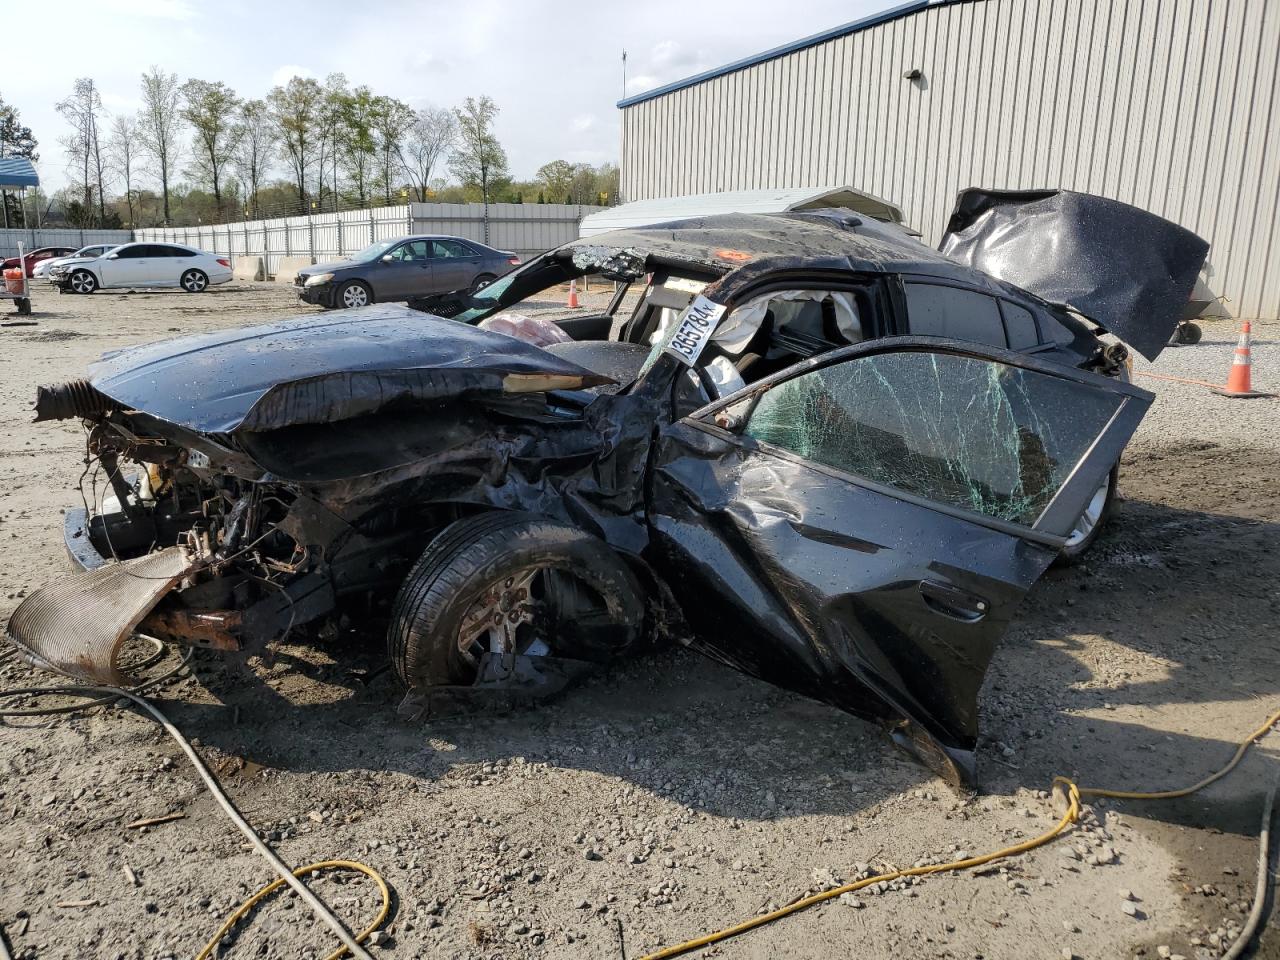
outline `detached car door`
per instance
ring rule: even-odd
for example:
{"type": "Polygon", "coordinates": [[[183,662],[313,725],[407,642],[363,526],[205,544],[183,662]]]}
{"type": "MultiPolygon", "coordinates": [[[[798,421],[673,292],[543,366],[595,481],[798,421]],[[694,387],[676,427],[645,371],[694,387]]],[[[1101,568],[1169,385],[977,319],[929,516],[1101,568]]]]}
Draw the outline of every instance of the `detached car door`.
{"type": "Polygon", "coordinates": [[[1024,595],[1049,564],[1148,408],[1152,395],[1125,383],[997,348],[914,336],[870,341],[809,360],[662,429],[648,493],[652,548],[698,634],[703,651],[753,675],[892,726],[896,737],[954,783],[973,780],[979,689],[998,640],[1024,595]]]}

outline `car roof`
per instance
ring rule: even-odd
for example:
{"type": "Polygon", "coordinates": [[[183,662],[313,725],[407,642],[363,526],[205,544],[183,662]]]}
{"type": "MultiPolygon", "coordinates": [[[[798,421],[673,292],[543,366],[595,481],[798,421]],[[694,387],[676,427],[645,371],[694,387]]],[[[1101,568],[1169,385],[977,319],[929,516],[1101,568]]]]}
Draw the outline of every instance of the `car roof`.
{"type": "Polygon", "coordinates": [[[627,250],[662,261],[707,267],[710,272],[721,275],[755,266],[759,269],[829,269],[873,273],[914,274],[955,281],[996,293],[1037,301],[1033,295],[950,258],[923,243],[899,227],[840,209],[801,212],[715,215],[610,231],[573,241],[555,252],[560,257],[609,259],[609,254],[627,250]]]}

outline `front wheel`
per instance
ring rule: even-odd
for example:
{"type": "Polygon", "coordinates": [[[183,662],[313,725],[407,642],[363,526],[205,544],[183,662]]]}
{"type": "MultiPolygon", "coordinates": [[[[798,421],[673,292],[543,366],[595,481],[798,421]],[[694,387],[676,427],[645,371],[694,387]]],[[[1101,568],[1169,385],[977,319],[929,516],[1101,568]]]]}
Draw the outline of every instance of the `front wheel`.
{"type": "Polygon", "coordinates": [[[84,270],[77,270],[71,274],[69,282],[70,289],[77,294],[92,294],[97,288],[98,284],[96,279],[92,273],[84,270]]]}
{"type": "Polygon", "coordinates": [[[204,291],[208,285],[208,276],[201,271],[196,269],[189,269],[183,273],[180,279],[180,284],[183,290],[190,293],[199,293],[204,291]]]}
{"type": "Polygon", "coordinates": [[[1069,566],[1078,562],[1093,545],[1103,528],[1114,512],[1117,495],[1119,465],[1115,464],[1087,505],[1068,537],[1067,542],[1060,552],[1057,562],[1063,566],[1069,566]]]}
{"type": "Polygon", "coordinates": [[[606,543],[574,527],[530,514],[497,512],[477,515],[451,523],[432,540],[403,583],[393,607],[388,637],[391,662],[401,682],[410,687],[473,683],[485,653],[549,656],[604,662],[631,651],[642,635],[644,612],[642,587],[630,568],[606,543]]]}
{"type": "Polygon", "coordinates": [[[343,308],[355,308],[367,306],[374,301],[370,289],[360,281],[350,281],[343,285],[337,292],[334,302],[336,307],[343,308]]]}

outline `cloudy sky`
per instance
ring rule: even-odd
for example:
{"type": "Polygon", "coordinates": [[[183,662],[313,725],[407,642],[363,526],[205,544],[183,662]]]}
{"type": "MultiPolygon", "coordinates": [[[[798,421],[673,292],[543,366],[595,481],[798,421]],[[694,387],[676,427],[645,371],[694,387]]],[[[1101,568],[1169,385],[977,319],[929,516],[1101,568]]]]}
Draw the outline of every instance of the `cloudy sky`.
{"type": "Polygon", "coordinates": [[[241,96],[258,97],[295,74],[320,78],[332,72],[415,105],[452,106],[468,95],[490,95],[502,110],[496,127],[517,178],[529,178],[540,165],[556,158],[595,164],[618,159],[619,123],[615,104],[622,94],[622,50],[627,49],[627,94],[634,94],[893,6],[898,0],[807,0],[794,4],[765,0],[648,0],[644,3],[577,2],[385,0],[373,3],[275,0],[64,0],[56,4],[57,29],[43,14],[36,19],[44,26],[7,35],[0,73],[0,96],[17,108],[40,142],[42,181],[53,189],[66,182],[65,161],[57,140],[68,131],[53,105],[68,94],[76,76],[91,76],[98,82],[107,111],[130,114],[138,109],[139,73],[154,63],[181,76],[228,82],[241,96]]]}

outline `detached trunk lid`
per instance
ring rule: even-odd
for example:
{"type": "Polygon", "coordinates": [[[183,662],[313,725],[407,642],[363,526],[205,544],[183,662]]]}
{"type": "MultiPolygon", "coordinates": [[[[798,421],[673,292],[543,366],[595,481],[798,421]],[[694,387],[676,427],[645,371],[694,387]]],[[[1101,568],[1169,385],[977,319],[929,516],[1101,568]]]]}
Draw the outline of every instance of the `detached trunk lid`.
{"type": "Polygon", "coordinates": [[[1060,190],[1004,191],[973,188],[961,192],[939,247],[945,255],[1022,288],[1050,302],[1065,304],[1091,319],[1152,361],[1160,354],[1183,315],[1210,245],[1191,231],[1137,207],[1093,195],[1060,190]]]}

